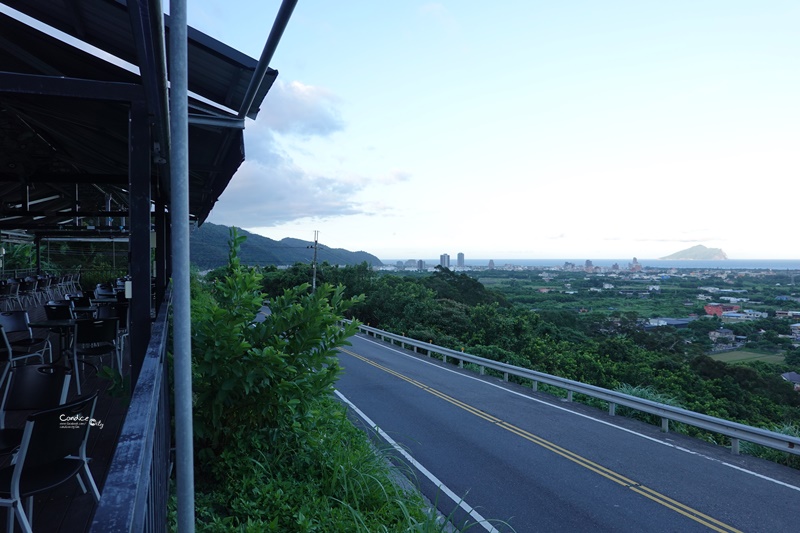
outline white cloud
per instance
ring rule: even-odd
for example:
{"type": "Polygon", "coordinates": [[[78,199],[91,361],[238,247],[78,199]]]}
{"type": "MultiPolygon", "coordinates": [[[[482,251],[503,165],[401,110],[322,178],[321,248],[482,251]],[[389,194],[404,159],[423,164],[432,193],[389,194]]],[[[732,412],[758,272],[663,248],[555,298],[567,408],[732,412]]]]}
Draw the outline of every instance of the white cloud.
{"type": "Polygon", "coordinates": [[[272,87],[265,100],[259,121],[276,133],[299,135],[303,137],[318,135],[325,136],[343,129],[344,124],[337,107],[339,100],[336,96],[325,88],[308,85],[295,81],[287,83],[279,80],[272,87]]]}

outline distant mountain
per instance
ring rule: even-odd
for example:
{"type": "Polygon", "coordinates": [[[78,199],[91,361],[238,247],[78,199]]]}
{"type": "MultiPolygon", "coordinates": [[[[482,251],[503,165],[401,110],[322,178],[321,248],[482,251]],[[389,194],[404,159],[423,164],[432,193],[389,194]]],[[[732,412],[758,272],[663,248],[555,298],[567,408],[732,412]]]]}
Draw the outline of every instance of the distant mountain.
{"type": "MultiPolygon", "coordinates": [[[[264,266],[273,265],[291,265],[297,263],[311,263],[313,256],[313,242],[287,238],[277,241],[239,229],[239,233],[247,237],[240,250],[240,258],[243,264],[264,266]]],[[[213,224],[207,222],[191,233],[190,244],[190,262],[203,270],[215,268],[224,265],[228,259],[230,230],[228,226],[213,224]]],[[[328,262],[333,265],[353,265],[365,262],[375,267],[383,264],[376,256],[363,251],[353,252],[342,249],[333,249],[318,243],[317,256],[318,263],[328,262]]]]}
{"type": "Polygon", "coordinates": [[[727,260],[728,258],[726,254],[722,249],[716,248],[709,248],[703,245],[697,245],[692,247],[672,254],[665,257],[661,257],[662,260],[727,260]]]}

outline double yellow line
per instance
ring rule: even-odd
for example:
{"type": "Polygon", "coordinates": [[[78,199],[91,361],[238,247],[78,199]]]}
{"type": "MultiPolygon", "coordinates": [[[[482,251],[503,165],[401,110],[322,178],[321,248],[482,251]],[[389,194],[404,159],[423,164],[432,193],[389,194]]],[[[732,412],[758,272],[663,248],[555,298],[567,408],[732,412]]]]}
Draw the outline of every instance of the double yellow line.
{"type": "Polygon", "coordinates": [[[350,355],[372,366],[390,374],[466,411],[567,459],[579,465],[635,492],[713,530],[723,533],[743,533],[737,529],[637,482],[571,451],[463,402],[431,387],[362,356],[346,349],[339,350],[350,355]]]}

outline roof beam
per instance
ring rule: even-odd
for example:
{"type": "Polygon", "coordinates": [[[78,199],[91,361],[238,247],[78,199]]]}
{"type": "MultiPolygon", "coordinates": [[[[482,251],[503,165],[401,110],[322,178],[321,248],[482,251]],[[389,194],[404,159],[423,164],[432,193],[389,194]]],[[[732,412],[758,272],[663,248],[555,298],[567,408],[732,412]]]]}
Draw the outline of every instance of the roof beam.
{"type": "Polygon", "coordinates": [[[108,101],[127,102],[143,100],[142,86],[134,84],[117,82],[106,82],[73,78],[0,72],[0,93],[44,95],[108,101]]]}
{"type": "Polygon", "coordinates": [[[124,185],[128,185],[128,177],[124,174],[100,174],[78,173],[40,173],[29,175],[22,177],[18,174],[6,172],[0,172],[0,183],[22,183],[27,184],[38,183],[101,184],[124,185]]]}

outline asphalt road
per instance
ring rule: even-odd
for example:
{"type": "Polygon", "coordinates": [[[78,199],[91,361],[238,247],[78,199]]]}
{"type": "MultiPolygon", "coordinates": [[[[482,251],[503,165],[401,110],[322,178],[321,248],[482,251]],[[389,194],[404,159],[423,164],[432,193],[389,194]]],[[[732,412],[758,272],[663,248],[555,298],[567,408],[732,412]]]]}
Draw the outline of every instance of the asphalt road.
{"type": "Polygon", "coordinates": [[[471,524],[469,531],[565,532],[588,531],[631,532],[754,531],[775,533],[800,531],[800,472],[746,456],[734,456],[725,449],[679,435],[662,433],[656,428],[597,410],[490,378],[483,377],[360,335],[339,355],[344,371],[336,389],[354,410],[379,428],[386,448],[391,441],[404,451],[403,463],[417,466],[402,468],[444,516],[452,516],[458,528],[471,524]]]}

